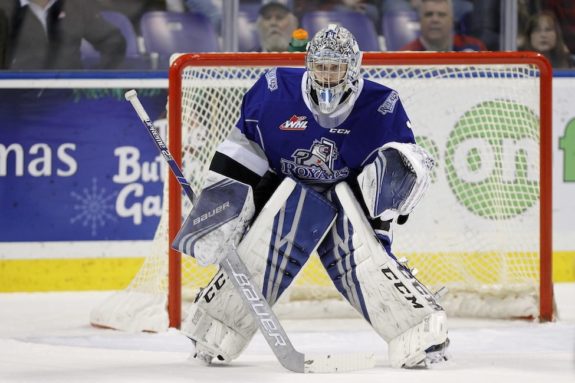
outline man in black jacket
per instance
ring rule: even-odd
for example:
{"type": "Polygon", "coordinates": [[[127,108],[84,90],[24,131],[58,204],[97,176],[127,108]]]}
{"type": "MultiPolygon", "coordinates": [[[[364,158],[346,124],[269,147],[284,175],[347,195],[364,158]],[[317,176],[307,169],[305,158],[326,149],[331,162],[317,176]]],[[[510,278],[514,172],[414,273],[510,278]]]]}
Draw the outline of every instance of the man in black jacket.
{"type": "Polygon", "coordinates": [[[120,30],[102,18],[95,1],[91,0],[0,0],[0,14],[2,10],[8,17],[8,32],[7,69],[19,70],[55,69],[59,70],[76,69],[83,69],[80,48],[82,39],[88,40],[99,52],[101,59],[97,69],[112,69],[120,67],[124,59],[126,50],[126,42],[120,30]]]}

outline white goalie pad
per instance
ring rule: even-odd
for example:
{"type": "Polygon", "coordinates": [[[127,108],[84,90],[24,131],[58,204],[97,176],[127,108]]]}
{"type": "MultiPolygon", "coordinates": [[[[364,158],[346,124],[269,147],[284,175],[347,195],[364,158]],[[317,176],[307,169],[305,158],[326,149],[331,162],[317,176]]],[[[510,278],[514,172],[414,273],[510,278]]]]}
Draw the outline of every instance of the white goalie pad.
{"type": "Polygon", "coordinates": [[[447,338],[447,329],[445,313],[442,307],[437,303],[433,294],[420,282],[415,278],[410,270],[395,259],[389,248],[389,243],[382,243],[377,238],[353,193],[346,183],[342,182],[327,196],[338,209],[338,217],[330,232],[318,249],[321,261],[337,289],[389,344],[389,359],[393,367],[411,367],[426,360],[426,352],[430,347],[443,344],[447,338]]]}
{"type": "Polygon", "coordinates": [[[357,178],[360,189],[371,218],[380,218],[385,221],[395,218],[400,215],[408,215],[423,197],[430,184],[430,173],[435,163],[432,157],[421,147],[415,144],[410,144],[393,142],[384,145],[380,150],[375,160],[364,168],[357,178]]]}
{"type": "MultiPolygon", "coordinates": [[[[253,282],[259,287],[268,302],[273,305],[294,279],[329,230],[336,217],[336,209],[320,194],[290,179],[285,179],[266,204],[237,248],[238,254],[252,274],[253,282]]],[[[245,306],[240,296],[223,272],[219,271],[209,284],[199,294],[183,321],[181,331],[195,342],[197,357],[203,360],[210,360],[214,357],[224,361],[230,361],[236,358],[246,346],[257,329],[257,325],[245,306]]]]}
{"type": "Polygon", "coordinates": [[[245,232],[254,215],[255,209],[251,186],[210,171],[206,180],[206,184],[193,208],[176,237],[173,243],[174,248],[185,254],[192,256],[203,266],[220,263],[227,247],[237,245],[245,232]]]}

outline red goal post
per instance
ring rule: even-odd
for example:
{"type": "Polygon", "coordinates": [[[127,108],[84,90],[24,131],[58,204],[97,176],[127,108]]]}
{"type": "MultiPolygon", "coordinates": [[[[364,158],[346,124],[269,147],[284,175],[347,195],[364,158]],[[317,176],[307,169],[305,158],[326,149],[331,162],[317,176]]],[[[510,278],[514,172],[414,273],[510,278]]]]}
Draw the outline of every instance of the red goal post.
{"type": "MultiPolygon", "coordinates": [[[[522,84],[525,76],[532,74],[535,78],[530,84],[537,87],[538,98],[529,109],[535,113],[539,129],[537,141],[539,154],[538,165],[523,164],[520,159],[526,151],[520,148],[511,156],[522,163],[514,165],[517,171],[526,173],[537,166],[539,175],[537,185],[538,201],[534,202],[531,196],[525,201],[513,201],[513,205],[519,206],[517,216],[533,208],[534,204],[538,204],[538,232],[534,235],[538,237],[538,249],[517,250],[506,250],[499,257],[504,260],[484,261],[494,253],[493,249],[479,250],[478,257],[489,266],[508,269],[515,267],[514,255],[537,253],[538,263],[538,315],[541,320],[551,320],[553,316],[552,261],[552,163],[551,87],[552,73],[550,65],[541,55],[528,52],[398,53],[366,52],[363,56],[363,68],[394,68],[395,73],[381,77],[384,84],[388,78],[392,81],[408,69],[416,72],[421,68],[430,68],[428,73],[416,78],[421,82],[426,81],[444,66],[455,67],[445,70],[446,74],[464,82],[473,75],[456,68],[475,68],[495,67],[494,74],[478,75],[481,81],[497,80],[503,82],[509,80],[509,91],[513,93],[513,79],[522,84]],[[505,67],[524,67],[521,73],[502,73],[505,67]],[[502,264],[510,259],[510,263],[502,264]]],[[[176,162],[182,164],[183,101],[185,94],[183,88],[188,80],[184,73],[192,68],[208,68],[208,72],[230,68],[264,68],[280,66],[304,66],[304,53],[215,53],[197,54],[182,54],[174,60],[169,71],[169,148],[176,162]]],[[[496,99],[494,105],[480,104],[481,110],[467,111],[457,123],[464,136],[459,142],[490,142],[491,138],[476,136],[472,127],[465,125],[490,108],[495,111],[495,119],[529,112],[515,102],[510,102],[505,95],[496,99]],[[509,111],[500,109],[509,106],[509,111]]],[[[168,301],[169,321],[170,327],[179,327],[182,314],[182,257],[177,251],[169,249],[169,286],[168,301]]],[[[480,182],[474,181],[482,171],[481,155],[491,154],[499,160],[505,158],[505,148],[492,151],[470,147],[467,152],[459,148],[445,150],[439,149],[438,153],[454,157],[464,155],[468,165],[453,165],[452,173],[463,171],[471,184],[480,182]],[[457,169],[468,166],[466,170],[457,169]]],[[[182,223],[182,207],[180,185],[171,174],[169,180],[169,239],[174,238],[182,223]]],[[[483,211],[478,213],[489,224],[507,219],[509,214],[483,211]]],[[[467,188],[454,197],[461,205],[468,204],[467,193],[476,193],[467,188]]],[[[523,191],[535,187],[533,182],[523,184],[509,195],[524,195],[523,191]]],[[[476,91],[474,81],[469,80],[469,88],[457,96],[464,99],[476,91]]],[[[470,252],[457,250],[466,264],[470,252]]],[[[519,126],[533,120],[521,114],[519,126]]],[[[219,121],[227,126],[223,129],[231,128],[236,121],[219,121]]],[[[510,172],[494,170],[499,176],[503,177],[510,172]]],[[[494,201],[488,200],[479,204],[483,208],[494,201]]],[[[493,186],[489,183],[483,186],[483,191],[493,186]]],[[[408,75],[407,82],[414,81],[413,75],[408,75]]],[[[454,180],[448,180],[447,185],[452,186],[454,180]]],[[[401,249],[394,249],[401,257],[401,249]]],[[[400,98],[405,94],[399,89],[400,98]]],[[[504,248],[508,245],[503,238],[504,248]]],[[[416,135],[419,127],[415,124],[416,135]]],[[[200,103],[210,101],[202,99],[200,103]]],[[[512,142],[526,141],[518,139],[512,142]]],[[[448,115],[450,110],[443,114],[448,115]]]]}

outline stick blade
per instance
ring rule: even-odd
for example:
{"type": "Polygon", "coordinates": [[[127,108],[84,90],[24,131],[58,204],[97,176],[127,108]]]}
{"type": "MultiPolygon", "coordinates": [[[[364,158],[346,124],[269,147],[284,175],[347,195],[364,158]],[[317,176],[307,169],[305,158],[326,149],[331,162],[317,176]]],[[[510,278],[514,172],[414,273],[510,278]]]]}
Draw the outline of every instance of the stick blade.
{"type": "Polygon", "coordinates": [[[305,355],[304,370],[305,373],[333,373],[353,371],[374,368],[376,362],[374,354],[370,353],[355,353],[351,354],[335,354],[313,355],[305,355]]]}

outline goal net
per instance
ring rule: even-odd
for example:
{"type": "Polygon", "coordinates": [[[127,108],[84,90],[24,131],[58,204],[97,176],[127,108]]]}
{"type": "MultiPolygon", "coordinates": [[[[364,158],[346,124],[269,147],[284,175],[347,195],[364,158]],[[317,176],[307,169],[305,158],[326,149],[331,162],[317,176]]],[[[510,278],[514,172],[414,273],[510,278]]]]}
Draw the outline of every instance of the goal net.
{"type": "MultiPolygon", "coordinates": [[[[551,253],[551,71],[548,63],[537,55],[529,53],[475,53],[364,53],[362,76],[397,90],[411,120],[417,141],[435,157],[437,165],[432,174],[432,184],[426,196],[404,225],[394,230],[394,254],[409,259],[409,266],[418,269],[417,277],[433,291],[445,286],[448,292],[440,300],[450,316],[501,318],[527,317],[548,320],[552,318],[551,253]]],[[[182,54],[170,68],[169,127],[169,148],[196,192],[200,190],[211,158],[217,146],[227,135],[239,117],[242,95],[267,69],[277,66],[303,66],[304,54],[182,54]]],[[[195,294],[215,274],[215,267],[201,268],[191,258],[169,249],[169,238],[173,238],[191,207],[176,180],[171,177],[164,194],[165,211],[154,239],[154,250],[128,288],[115,294],[92,312],[92,324],[120,329],[159,331],[178,326],[195,294]]],[[[312,257],[275,309],[279,315],[348,315],[348,305],[339,296],[316,256],[312,257]]]]}

